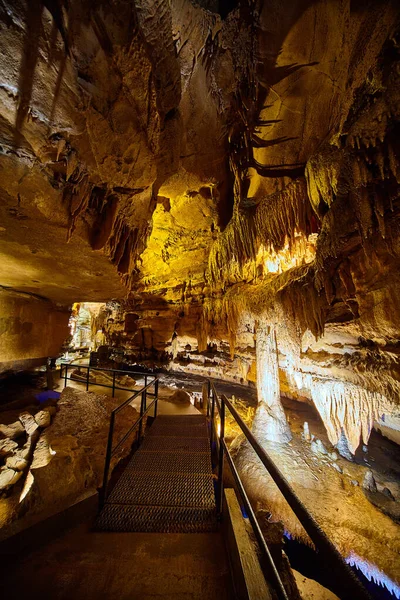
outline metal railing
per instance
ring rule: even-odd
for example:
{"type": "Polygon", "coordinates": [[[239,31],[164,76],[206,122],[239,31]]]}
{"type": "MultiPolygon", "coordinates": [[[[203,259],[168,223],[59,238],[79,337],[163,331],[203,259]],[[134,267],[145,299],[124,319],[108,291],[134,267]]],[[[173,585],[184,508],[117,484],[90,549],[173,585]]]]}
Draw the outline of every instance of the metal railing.
{"type": "Polygon", "coordinates": [[[208,394],[207,415],[211,421],[210,437],[212,446],[215,439],[218,455],[218,471],[217,504],[218,514],[222,515],[223,492],[224,484],[223,476],[224,466],[224,459],[226,459],[233,476],[263,556],[263,563],[271,584],[280,600],[288,600],[287,594],[244,487],[225,440],[225,425],[226,409],[228,409],[260,460],[272,478],[314,544],[317,552],[321,555],[335,578],[336,587],[341,590],[341,600],[372,600],[370,595],[344,560],[336,548],[298,497],[284,476],[244,422],[235,408],[225,395],[218,396],[213,382],[208,379],[208,394]],[[216,408],[220,419],[220,429],[218,433],[216,426],[216,408]]]}
{"type": "Polygon", "coordinates": [[[115,397],[115,390],[126,391],[132,391],[133,387],[123,387],[116,384],[116,376],[119,374],[131,376],[138,376],[144,379],[146,387],[147,385],[148,378],[153,376],[146,374],[128,370],[113,369],[107,368],[95,367],[90,365],[86,365],[78,363],[61,363],[60,367],[60,379],[64,379],[64,387],[66,387],[68,380],[86,384],[86,391],[88,391],[90,385],[94,385],[107,388],[112,390],[112,397],[115,397]],[[90,371],[95,371],[112,373],[112,384],[103,383],[90,381],[90,371]],[[72,369],[86,370],[86,379],[81,379],[72,373],[72,369]],[[70,371],[70,375],[68,378],[68,369],[70,371]]]}
{"type": "Polygon", "coordinates": [[[154,412],[153,416],[155,419],[157,415],[158,399],[158,390],[159,382],[157,376],[153,376],[151,381],[129,398],[111,412],[110,423],[106,454],[102,488],[100,495],[100,508],[103,506],[107,498],[107,492],[110,472],[111,460],[118,450],[127,439],[134,429],[138,428],[137,444],[139,445],[142,437],[143,420],[154,406],[154,412]],[[117,444],[113,448],[113,441],[115,424],[115,420],[118,413],[139,396],[141,396],[141,400],[140,413],[139,417],[117,444]],[[148,396],[154,398],[148,407],[147,400],[148,396]],[[154,392],[149,392],[148,389],[154,386],[154,392]]]}
{"type": "Polygon", "coordinates": [[[103,484],[99,495],[100,509],[104,504],[107,497],[107,492],[109,480],[111,463],[112,458],[129,437],[134,430],[138,428],[137,444],[140,444],[142,436],[144,418],[151,410],[154,407],[153,417],[156,418],[158,405],[158,391],[159,383],[157,375],[151,375],[133,371],[94,367],[90,365],[84,365],[77,363],[61,363],[60,379],[64,379],[64,387],[66,387],[68,381],[75,381],[86,385],[86,390],[88,390],[90,385],[101,386],[112,390],[112,398],[117,390],[133,392],[133,387],[123,387],[115,383],[117,374],[140,376],[139,377],[144,379],[144,385],[132,395],[118,406],[111,411],[110,422],[105,461],[103,480],[103,484]],[[116,417],[125,407],[129,405],[141,395],[140,413],[138,418],[113,448],[115,423],[116,417]],[[90,381],[90,371],[104,371],[112,373],[112,385],[104,383],[90,381]],[[86,369],[86,379],[81,379],[73,375],[72,370],[68,378],[68,369],[86,369]],[[147,398],[153,398],[151,403],[147,407],[147,398]],[[153,387],[153,391],[148,391],[153,387]]]}

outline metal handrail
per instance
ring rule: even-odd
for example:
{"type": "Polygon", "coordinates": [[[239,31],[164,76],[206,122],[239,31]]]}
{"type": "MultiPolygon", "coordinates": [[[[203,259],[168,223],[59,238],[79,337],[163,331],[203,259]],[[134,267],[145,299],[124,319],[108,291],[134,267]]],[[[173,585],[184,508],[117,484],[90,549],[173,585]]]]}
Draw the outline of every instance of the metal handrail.
{"type": "Polygon", "coordinates": [[[112,390],[112,397],[115,397],[115,390],[126,391],[131,391],[133,387],[123,387],[115,385],[115,378],[116,374],[121,373],[125,375],[132,375],[144,377],[146,386],[149,375],[139,372],[117,369],[96,367],[89,365],[85,365],[78,363],[61,363],[60,368],[60,379],[64,379],[64,389],[66,386],[68,380],[73,381],[80,381],[72,377],[72,373],[68,378],[68,368],[70,367],[82,369],[87,369],[86,382],[81,380],[81,383],[86,383],[86,390],[87,392],[91,383],[89,379],[90,371],[105,371],[113,373],[113,380],[112,385],[101,383],[95,383],[91,384],[94,385],[107,388],[112,390]],[[63,375],[63,369],[65,370],[63,375]]]}
{"type": "Polygon", "coordinates": [[[217,499],[219,515],[222,515],[223,487],[223,472],[224,456],[226,458],[237,485],[258,542],[263,553],[266,568],[280,600],[287,600],[287,595],[245,490],[225,440],[225,415],[227,407],[243,433],[281,492],[314,544],[317,551],[324,557],[333,573],[337,578],[336,582],[341,591],[341,600],[371,600],[371,596],[344,560],[336,548],[301,501],[282,473],[246,425],[232,404],[225,395],[221,395],[221,402],[212,380],[208,380],[208,396],[207,415],[211,420],[211,443],[215,440],[217,444],[218,454],[218,495],[217,499]],[[220,419],[220,430],[219,435],[215,427],[215,406],[218,411],[220,419]]]}
{"type": "Polygon", "coordinates": [[[88,391],[90,383],[89,376],[91,370],[113,372],[113,380],[112,385],[101,383],[94,383],[93,385],[112,389],[112,398],[115,394],[115,390],[128,391],[132,391],[132,387],[128,388],[115,385],[115,375],[121,373],[127,375],[138,375],[144,378],[144,386],[123,402],[118,406],[112,410],[110,417],[110,424],[107,445],[103,478],[103,484],[99,495],[100,509],[104,504],[107,497],[107,492],[110,472],[111,460],[118,450],[128,438],[135,428],[139,427],[138,439],[137,441],[139,445],[142,437],[143,419],[154,406],[154,419],[157,415],[158,401],[158,391],[159,383],[157,375],[150,375],[138,372],[118,369],[95,367],[88,365],[84,365],[77,363],[61,363],[60,378],[64,380],[64,387],[66,387],[68,380],[80,381],[72,378],[72,374],[68,377],[68,367],[83,369],[87,369],[86,380],[81,382],[86,384],[86,390],[88,391]],[[129,429],[118,443],[113,448],[113,440],[116,415],[129,404],[133,402],[141,394],[141,402],[139,418],[135,422],[129,429]],[[147,407],[147,397],[155,398],[147,407]],[[154,385],[154,392],[147,391],[154,385]],[[147,382],[150,377],[151,381],[147,382]],[[65,370],[63,375],[63,367],[65,370]]]}
{"type": "Polygon", "coordinates": [[[112,458],[120,447],[126,440],[134,429],[139,427],[138,440],[136,441],[140,444],[142,436],[143,419],[154,405],[154,419],[157,415],[158,401],[158,390],[159,384],[158,377],[154,376],[153,380],[138,391],[131,397],[126,400],[111,412],[110,423],[105,462],[103,478],[103,484],[99,498],[100,502],[100,508],[104,505],[107,497],[107,493],[109,478],[110,467],[112,458]],[[139,417],[120,441],[113,448],[113,439],[115,423],[115,418],[118,413],[135,399],[139,396],[141,394],[141,404],[139,417]],[[154,397],[154,399],[147,408],[147,396],[154,397]],[[154,394],[146,391],[154,384],[154,394]]]}

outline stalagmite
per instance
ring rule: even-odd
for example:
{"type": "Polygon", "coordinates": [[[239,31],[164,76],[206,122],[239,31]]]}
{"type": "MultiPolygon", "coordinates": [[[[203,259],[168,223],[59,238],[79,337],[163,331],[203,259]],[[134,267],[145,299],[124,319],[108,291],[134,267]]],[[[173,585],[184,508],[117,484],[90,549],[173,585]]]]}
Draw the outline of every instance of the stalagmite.
{"type": "Polygon", "coordinates": [[[257,328],[256,337],[257,381],[258,406],[253,423],[253,433],[261,440],[267,440],[277,442],[289,442],[292,438],[291,432],[281,403],[280,396],[278,357],[275,327],[267,324],[265,320],[262,320],[257,328]]]}
{"type": "Polygon", "coordinates": [[[311,440],[310,429],[309,431],[309,426],[308,422],[305,421],[303,427],[303,433],[302,435],[304,440],[309,441],[311,440]]]}

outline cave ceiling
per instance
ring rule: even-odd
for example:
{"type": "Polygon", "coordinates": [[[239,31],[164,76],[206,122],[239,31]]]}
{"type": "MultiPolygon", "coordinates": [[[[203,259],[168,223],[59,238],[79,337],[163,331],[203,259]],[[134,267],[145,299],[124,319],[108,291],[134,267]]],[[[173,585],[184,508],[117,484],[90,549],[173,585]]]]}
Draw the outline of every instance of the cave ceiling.
{"type": "Polygon", "coordinates": [[[389,339],[400,337],[393,317],[400,309],[392,297],[398,285],[398,152],[400,69],[397,2],[304,1],[288,2],[204,2],[149,0],[129,4],[121,0],[54,2],[50,0],[3,0],[0,7],[1,32],[0,91],[1,104],[0,205],[0,284],[70,305],[75,300],[101,301],[131,295],[177,302],[191,297],[197,301],[225,294],[231,287],[249,285],[252,310],[278,302],[296,307],[301,327],[319,335],[327,323],[358,319],[363,313],[365,332],[376,336],[376,319],[389,339]]]}

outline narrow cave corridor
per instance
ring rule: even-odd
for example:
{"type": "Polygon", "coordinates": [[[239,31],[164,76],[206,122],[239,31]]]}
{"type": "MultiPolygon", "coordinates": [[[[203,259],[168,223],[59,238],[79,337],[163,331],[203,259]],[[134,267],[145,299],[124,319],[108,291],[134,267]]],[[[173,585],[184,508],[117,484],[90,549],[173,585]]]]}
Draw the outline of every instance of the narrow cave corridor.
{"type": "Polygon", "coordinates": [[[0,587],[5,597],[101,599],[195,599],[386,600],[400,597],[400,7],[395,0],[362,3],[345,0],[145,0],[0,1],[0,393],[0,587]]]}

